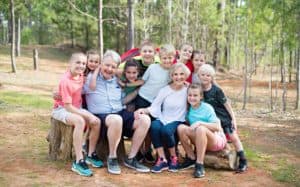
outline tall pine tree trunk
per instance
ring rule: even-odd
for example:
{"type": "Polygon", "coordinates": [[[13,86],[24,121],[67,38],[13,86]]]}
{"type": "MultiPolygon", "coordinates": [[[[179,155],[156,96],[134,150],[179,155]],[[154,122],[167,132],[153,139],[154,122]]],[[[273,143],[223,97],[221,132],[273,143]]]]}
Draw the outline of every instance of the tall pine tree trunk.
{"type": "Polygon", "coordinates": [[[132,0],[127,0],[128,15],[127,24],[127,48],[126,46],[127,50],[128,50],[132,49],[134,46],[134,11],[133,4],[132,0]]]}
{"type": "Polygon", "coordinates": [[[244,66],[244,83],[243,87],[244,91],[243,96],[243,105],[242,109],[245,110],[246,108],[247,100],[247,96],[248,80],[248,9],[246,8],[246,20],[245,33],[246,31],[245,38],[244,55],[245,55],[244,66]]]}
{"type": "Polygon", "coordinates": [[[100,58],[101,60],[103,56],[103,32],[102,17],[102,10],[103,4],[102,0],[98,0],[98,47],[100,58]]]}
{"type": "MultiPolygon", "coordinates": [[[[300,109],[299,104],[300,106],[300,42],[298,39],[299,43],[298,41],[297,57],[297,76],[296,80],[297,86],[296,84],[297,88],[296,99],[296,104],[295,109],[298,110],[300,109]]],[[[298,34],[299,38],[300,40],[300,37],[298,34]]]]}
{"type": "Polygon", "coordinates": [[[16,68],[15,55],[15,22],[14,5],[14,0],[10,0],[10,5],[11,21],[11,62],[12,72],[15,73],[17,72],[16,68]]]}
{"type": "Polygon", "coordinates": [[[21,20],[19,16],[18,15],[17,30],[16,45],[16,55],[18,58],[21,54],[21,20]]]}
{"type": "Polygon", "coordinates": [[[171,43],[172,43],[172,0],[168,0],[168,14],[169,22],[168,37],[168,42],[171,43]]]}

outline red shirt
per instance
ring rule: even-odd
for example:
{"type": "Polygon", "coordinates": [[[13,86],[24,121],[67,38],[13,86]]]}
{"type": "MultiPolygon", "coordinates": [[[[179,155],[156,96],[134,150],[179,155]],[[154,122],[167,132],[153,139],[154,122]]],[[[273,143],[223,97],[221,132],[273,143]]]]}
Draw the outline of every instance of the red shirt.
{"type": "Polygon", "coordinates": [[[79,108],[81,108],[82,100],[81,94],[84,81],[84,76],[82,75],[77,79],[73,79],[75,78],[71,75],[70,71],[67,71],[62,77],[59,84],[59,88],[58,92],[61,97],[61,100],[56,100],[55,98],[54,104],[54,108],[56,108],[59,106],[63,106],[64,108],[65,103],[71,103],[74,107],[79,108]]]}

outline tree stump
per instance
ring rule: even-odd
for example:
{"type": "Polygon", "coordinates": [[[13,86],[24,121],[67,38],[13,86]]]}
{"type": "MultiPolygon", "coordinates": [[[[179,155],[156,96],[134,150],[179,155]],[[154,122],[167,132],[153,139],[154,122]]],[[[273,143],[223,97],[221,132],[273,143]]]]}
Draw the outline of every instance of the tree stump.
{"type": "Polygon", "coordinates": [[[211,167],[217,169],[224,169],[235,170],[237,166],[237,154],[235,149],[233,145],[227,143],[226,147],[223,150],[215,152],[208,151],[206,152],[204,162],[205,166],[211,167]]]}
{"type": "Polygon", "coordinates": [[[49,133],[47,137],[47,141],[49,142],[49,158],[52,160],[71,160],[72,158],[73,135],[73,127],[69,125],[64,124],[64,123],[54,119],[55,118],[51,118],[51,127],[49,133]]]}
{"type": "MultiPolygon", "coordinates": [[[[109,146],[107,137],[99,138],[99,140],[97,144],[96,149],[97,154],[102,161],[106,162],[109,154],[109,146]]],[[[121,138],[121,139],[118,146],[117,151],[117,155],[118,161],[123,163],[124,159],[126,155],[125,143],[123,138],[121,138]]]]}

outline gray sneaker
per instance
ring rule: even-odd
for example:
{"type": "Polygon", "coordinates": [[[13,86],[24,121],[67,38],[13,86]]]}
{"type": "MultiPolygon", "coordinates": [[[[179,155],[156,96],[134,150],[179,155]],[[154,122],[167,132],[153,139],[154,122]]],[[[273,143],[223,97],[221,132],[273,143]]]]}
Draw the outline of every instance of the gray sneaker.
{"type": "Polygon", "coordinates": [[[119,166],[117,158],[108,158],[107,160],[107,164],[108,172],[112,174],[121,174],[121,170],[119,166]]]}
{"type": "Polygon", "coordinates": [[[143,172],[150,172],[150,169],[147,167],[143,165],[137,161],[136,157],[134,157],[130,159],[129,158],[125,158],[124,163],[124,165],[132,169],[135,169],[136,171],[143,172]]]}

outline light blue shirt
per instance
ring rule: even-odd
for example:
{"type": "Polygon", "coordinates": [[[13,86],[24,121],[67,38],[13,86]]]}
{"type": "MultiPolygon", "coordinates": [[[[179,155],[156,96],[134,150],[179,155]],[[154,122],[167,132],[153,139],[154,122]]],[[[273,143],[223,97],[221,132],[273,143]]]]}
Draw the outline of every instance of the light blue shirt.
{"type": "Polygon", "coordinates": [[[189,109],[187,116],[188,121],[190,124],[191,125],[198,121],[203,122],[210,123],[214,123],[218,121],[220,119],[218,119],[212,106],[202,101],[199,107],[195,109],[190,106],[189,109]]]}
{"type": "Polygon", "coordinates": [[[109,80],[105,80],[101,74],[98,75],[96,81],[96,87],[95,91],[90,90],[89,85],[92,78],[92,73],[91,73],[87,76],[87,80],[84,85],[83,90],[86,96],[86,100],[88,109],[91,113],[96,114],[103,114],[116,113],[122,110],[124,107],[122,104],[122,90],[120,86],[119,86],[117,82],[117,78],[115,77],[109,80]]]}

